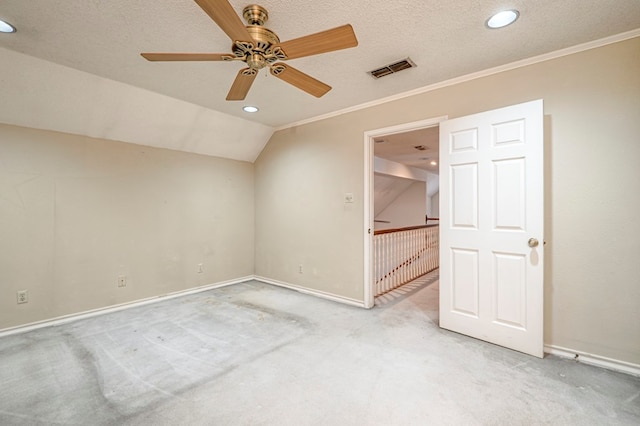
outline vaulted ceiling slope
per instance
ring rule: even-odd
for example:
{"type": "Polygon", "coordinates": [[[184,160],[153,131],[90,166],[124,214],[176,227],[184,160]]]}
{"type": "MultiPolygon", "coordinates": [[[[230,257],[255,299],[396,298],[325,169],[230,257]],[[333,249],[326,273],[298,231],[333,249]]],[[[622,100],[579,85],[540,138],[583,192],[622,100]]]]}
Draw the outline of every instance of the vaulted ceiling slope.
{"type": "Polygon", "coordinates": [[[0,122],[27,127],[63,132],[226,158],[251,162],[255,160],[273,133],[272,127],[233,116],[181,100],[29,56],[0,48],[0,60],[3,70],[0,79],[0,92],[3,100],[0,104],[0,122]]]}
{"type": "MultiPolygon", "coordinates": [[[[352,2],[333,0],[296,1],[288,0],[267,0],[256,2],[269,11],[267,25],[284,41],[350,23],[359,41],[358,47],[288,61],[294,66],[334,88],[319,100],[262,71],[244,102],[224,100],[242,62],[147,62],[139,52],[229,52],[232,44],[226,35],[193,0],[122,0],[100,1],[74,0],[3,0],[0,4],[0,17],[18,27],[16,34],[0,35],[0,88],[4,102],[0,109],[0,122],[71,132],[250,161],[254,161],[274,129],[462,76],[640,28],[640,1],[636,0],[448,0],[375,0],[352,2]],[[517,23],[499,30],[486,29],[485,20],[503,7],[521,11],[517,23]],[[366,72],[409,56],[418,67],[376,80],[366,72]],[[245,104],[257,105],[261,111],[249,116],[240,109],[245,104]]],[[[249,1],[229,0],[239,16],[249,1]]]]}

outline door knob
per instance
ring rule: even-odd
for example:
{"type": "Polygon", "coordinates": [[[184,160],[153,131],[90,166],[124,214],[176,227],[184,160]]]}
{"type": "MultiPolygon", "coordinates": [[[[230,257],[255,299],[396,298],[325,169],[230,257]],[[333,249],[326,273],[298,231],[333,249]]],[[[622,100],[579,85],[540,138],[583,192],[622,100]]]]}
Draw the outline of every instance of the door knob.
{"type": "Polygon", "coordinates": [[[538,240],[534,238],[530,238],[528,241],[528,246],[532,248],[537,247],[539,245],[539,241],[538,240]]]}

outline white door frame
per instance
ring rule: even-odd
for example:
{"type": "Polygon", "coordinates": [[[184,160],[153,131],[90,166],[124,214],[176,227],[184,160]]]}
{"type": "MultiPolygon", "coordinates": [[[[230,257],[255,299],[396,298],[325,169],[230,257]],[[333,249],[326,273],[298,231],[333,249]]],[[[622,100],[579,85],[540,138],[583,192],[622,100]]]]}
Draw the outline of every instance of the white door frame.
{"type": "Polygon", "coordinates": [[[373,177],[374,175],[374,153],[373,142],[374,138],[416,130],[436,126],[441,122],[447,120],[449,116],[438,117],[371,130],[364,132],[364,233],[364,306],[368,309],[374,307],[374,293],[373,289],[374,281],[373,243],[374,221],[373,213],[374,209],[373,177]]]}

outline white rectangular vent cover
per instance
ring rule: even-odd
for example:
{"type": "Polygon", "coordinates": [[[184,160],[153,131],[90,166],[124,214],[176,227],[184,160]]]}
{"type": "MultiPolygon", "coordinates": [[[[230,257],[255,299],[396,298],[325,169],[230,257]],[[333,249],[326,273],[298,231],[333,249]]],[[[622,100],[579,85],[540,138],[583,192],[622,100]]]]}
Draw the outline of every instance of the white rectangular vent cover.
{"type": "Polygon", "coordinates": [[[411,68],[416,67],[416,64],[409,58],[407,58],[396,62],[382,67],[368,72],[370,74],[377,79],[400,71],[411,68]]]}

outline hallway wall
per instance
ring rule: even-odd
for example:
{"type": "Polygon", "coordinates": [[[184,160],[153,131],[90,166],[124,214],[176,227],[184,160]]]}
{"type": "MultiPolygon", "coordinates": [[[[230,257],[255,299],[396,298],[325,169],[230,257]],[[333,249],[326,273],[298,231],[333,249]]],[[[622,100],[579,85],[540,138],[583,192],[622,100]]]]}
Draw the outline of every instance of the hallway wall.
{"type": "Polygon", "coordinates": [[[60,133],[0,124],[0,329],[127,302],[232,279],[253,275],[254,217],[253,167],[251,163],[60,133]],[[16,291],[27,289],[29,296],[28,304],[16,304],[16,291]],[[118,288],[118,278],[126,275],[126,287],[118,288]],[[201,262],[203,273],[196,272],[201,262]]]}
{"type": "Polygon", "coordinates": [[[438,218],[439,216],[439,191],[438,191],[431,197],[430,198],[430,212],[429,217],[434,217],[438,218]]]}
{"type": "Polygon", "coordinates": [[[260,275],[331,294],[363,300],[364,261],[362,245],[367,227],[364,222],[364,131],[447,115],[452,118],[537,99],[544,98],[546,169],[545,340],[546,344],[640,364],[640,266],[639,221],[636,214],[640,209],[640,169],[635,162],[640,156],[640,38],[636,38],[422,93],[342,115],[276,132],[256,163],[256,273],[260,275]],[[302,261],[314,265],[316,271],[313,277],[297,274],[297,264],[302,261]],[[343,192],[354,191],[355,204],[343,205],[343,192]]]}
{"type": "Polygon", "coordinates": [[[381,212],[375,219],[389,221],[390,223],[379,222],[374,224],[376,230],[389,229],[425,225],[425,217],[427,210],[426,183],[418,181],[414,182],[381,212]]]}

